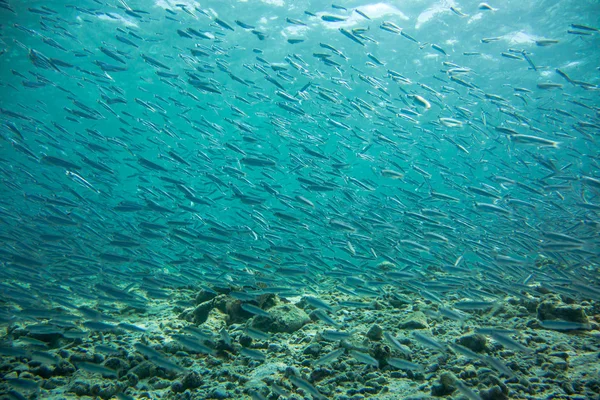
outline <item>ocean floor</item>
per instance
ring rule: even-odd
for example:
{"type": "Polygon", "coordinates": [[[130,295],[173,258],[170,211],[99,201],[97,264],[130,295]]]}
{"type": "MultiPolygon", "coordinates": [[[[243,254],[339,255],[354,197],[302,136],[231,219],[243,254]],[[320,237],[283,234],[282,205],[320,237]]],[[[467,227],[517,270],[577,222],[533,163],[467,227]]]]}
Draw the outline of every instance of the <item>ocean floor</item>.
{"type": "Polygon", "coordinates": [[[383,286],[386,295],[371,298],[333,289],[328,293],[281,297],[258,288],[218,289],[179,288],[141,308],[117,303],[108,305],[82,304],[76,309],[86,322],[62,306],[46,312],[49,318],[29,310],[21,310],[21,319],[5,327],[2,334],[0,373],[4,376],[1,386],[2,399],[68,399],[72,398],[129,399],[426,399],[432,398],[481,399],[600,399],[600,302],[574,300],[538,287],[525,294],[487,303],[450,298],[441,302],[429,291],[419,294],[383,286]]]}

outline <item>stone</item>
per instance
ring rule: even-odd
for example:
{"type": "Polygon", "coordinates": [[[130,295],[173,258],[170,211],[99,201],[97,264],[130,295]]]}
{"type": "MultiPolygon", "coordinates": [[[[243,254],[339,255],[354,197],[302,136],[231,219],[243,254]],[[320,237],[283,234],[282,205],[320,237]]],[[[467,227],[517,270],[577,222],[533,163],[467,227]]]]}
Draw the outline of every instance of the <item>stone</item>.
{"type": "Polygon", "coordinates": [[[67,376],[73,374],[76,370],[76,369],[72,364],[67,361],[62,360],[64,361],[59,362],[59,364],[55,366],[53,373],[54,376],[67,376]]]}
{"type": "Polygon", "coordinates": [[[409,298],[405,296],[397,294],[393,294],[391,295],[390,295],[388,300],[390,305],[391,305],[395,308],[405,308],[410,305],[414,302],[409,298]]]}
{"type": "Polygon", "coordinates": [[[559,372],[564,372],[568,370],[568,364],[566,360],[558,357],[550,356],[548,361],[551,363],[551,369],[556,372],[561,371],[559,372]]]}
{"type": "Polygon", "coordinates": [[[383,330],[379,325],[375,324],[368,330],[368,331],[366,335],[370,340],[377,341],[381,340],[383,336],[383,330]]]}
{"type": "Polygon", "coordinates": [[[457,343],[473,351],[478,353],[483,352],[487,349],[487,340],[485,336],[480,334],[472,333],[474,334],[469,334],[462,336],[457,339],[457,343]]]}
{"type": "Polygon", "coordinates": [[[217,293],[206,290],[200,290],[197,295],[195,299],[195,304],[198,305],[209,301],[216,297],[218,295],[217,293]]]}
{"type": "Polygon", "coordinates": [[[78,396],[86,396],[91,394],[91,392],[90,383],[82,381],[75,381],[67,391],[67,393],[73,393],[78,396]]]}
{"type": "Polygon", "coordinates": [[[425,329],[429,328],[426,316],[422,311],[418,311],[411,314],[410,317],[405,320],[397,326],[401,329],[414,330],[421,329],[425,329]]]}
{"type": "Polygon", "coordinates": [[[431,392],[432,396],[436,396],[437,397],[450,395],[452,393],[457,389],[454,385],[457,378],[451,372],[445,372],[440,375],[439,384],[432,385],[431,392]]]}
{"type": "Polygon", "coordinates": [[[184,390],[187,389],[193,389],[197,388],[202,385],[202,377],[196,372],[193,371],[184,376],[181,382],[183,386],[184,390]]]}
{"type": "Polygon", "coordinates": [[[318,356],[320,353],[322,349],[322,347],[320,344],[316,343],[312,343],[304,349],[303,354],[307,355],[318,356]]]}
{"type": "Polygon", "coordinates": [[[67,384],[67,380],[65,378],[59,377],[54,377],[44,381],[42,384],[42,387],[47,390],[53,390],[59,387],[63,386],[67,384]]]}
{"type": "Polygon", "coordinates": [[[178,381],[176,381],[171,384],[171,391],[173,391],[175,393],[181,393],[185,391],[182,382],[178,381]]]}
{"type": "Polygon", "coordinates": [[[45,379],[46,379],[50,378],[53,374],[53,368],[47,365],[43,364],[36,368],[33,368],[29,371],[33,374],[41,377],[45,379]]]}
{"type": "Polygon", "coordinates": [[[139,379],[143,379],[151,377],[156,376],[157,370],[156,366],[152,363],[148,361],[145,361],[130,370],[129,373],[134,374],[139,379]]]}
{"type": "Polygon", "coordinates": [[[482,399],[483,400],[507,400],[508,398],[507,394],[505,393],[501,387],[496,385],[486,390],[481,390],[479,394],[482,399]]]}
{"type": "Polygon", "coordinates": [[[224,387],[217,387],[219,388],[215,388],[209,395],[208,398],[211,399],[226,399],[231,397],[224,387]]]}
{"type": "Polygon", "coordinates": [[[537,307],[537,318],[542,321],[547,320],[561,320],[586,324],[590,322],[583,308],[578,305],[569,305],[558,303],[555,301],[544,301],[537,307]]]}
{"type": "MultiPolygon", "coordinates": [[[[250,313],[248,313],[241,309],[241,302],[235,298],[222,294],[221,294],[213,298],[198,305],[193,311],[191,321],[198,325],[205,323],[212,311],[216,309],[227,316],[227,323],[230,324],[244,322],[252,316],[250,313]]],[[[189,316],[184,313],[181,317],[189,320],[189,316]]]]}
{"type": "Polygon", "coordinates": [[[194,310],[193,313],[193,322],[198,325],[202,324],[207,320],[209,312],[213,309],[213,303],[212,301],[208,301],[198,305],[194,310]]]}
{"type": "Polygon", "coordinates": [[[128,372],[126,376],[127,381],[129,382],[130,386],[135,386],[137,385],[139,381],[139,377],[135,374],[131,372],[128,372]]]}
{"type": "Polygon", "coordinates": [[[464,380],[473,378],[477,376],[477,370],[471,365],[469,365],[465,367],[459,373],[459,377],[464,380]]]}
{"type": "Polygon", "coordinates": [[[267,332],[278,333],[276,332],[287,333],[292,333],[300,329],[306,324],[310,322],[310,317],[301,309],[291,304],[282,304],[268,309],[269,317],[261,316],[256,316],[252,322],[252,326],[267,332]]]}
{"type": "Polygon", "coordinates": [[[214,308],[209,312],[208,316],[203,325],[203,329],[214,332],[218,332],[222,329],[228,326],[229,317],[218,309],[214,308]]]}
{"type": "Polygon", "coordinates": [[[129,367],[128,363],[124,360],[120,358],[116,357],[112,357],[108,359],[107,359],[105,363],[104,364],[105,367],[115,370],[127,370],[129,367]]]}

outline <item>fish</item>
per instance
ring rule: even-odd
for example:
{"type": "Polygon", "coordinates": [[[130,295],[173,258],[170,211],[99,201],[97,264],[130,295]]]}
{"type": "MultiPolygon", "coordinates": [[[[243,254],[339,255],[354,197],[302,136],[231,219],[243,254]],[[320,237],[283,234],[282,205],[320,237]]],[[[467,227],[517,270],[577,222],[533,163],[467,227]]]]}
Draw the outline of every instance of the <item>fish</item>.
{"type": "Polygon", "coordinates": [[[243,303],[242,302],[241,307],[243,310],[255,315],[268,318],[271,316],[268,311],[266,311],[258,307],[248,303],[243,303]]]}
{"type": "Polygon", "coordinates": [[[339,32],[346,37],[356,43],[364,47],[365,45],[365,43],[358,37],[351,32],[347,30],[344,28],[339,28],[339,32]]]}
{"type": "Polygon", "coordinates": [[[591,329],[591,325],[587,323],[581,323],[568,321],[554,320],[545,320],[540,322],[540,324],[543,328],[551,330],[562,331],[583,330],[587,330],[591,329]]]}
{"type": "Polygon", "coordinates": [[[559,43],[559,40],[553,39],[539,39],[535,41],[536,45],[540,47],[545,47],[553,45],[559,43]]]}
{"type": "Polygon", "coordinates": [[[354,9],[355,12],[360,15],[364,18],[368,20],[371,20],[371,18],[365,14],[365,13],[358,9],[354,9]]]}
{"type": "Polygon", "coordinates": [[[350,338],[352,336],[350,332],[337,331],[329,330],[325,330],[321,332],[320,331],[320,336],[327,340],[334,341],[346,340],[350,338]]]}
{"type": "Polygon", "coordinates": [[[487,11],[497,11],[497,9],[493,7],[486,3],[481,3],[478,5],[478,9],[480,10],[487,11]]]}
{"type": "Polygon", "coordinates": [[[261,361],[265,361],[267,357],[260,351],[258,350],[246,348],[242,348],[240,351],[240,354],[245,357],[256,360],[261,361]]]}
{"type": "Polygon", "coordinates": [[[322,16],[321,14],[321,19],[326,22],[342,22],[346,21],[346,19],[348,18],[339,16],[333,15],[323,14],[322,16]]]}
{"type": "Polygon", "coordinates": [[[387,364],[391,365],[392,367],[404,370],[407,370],[421,372],[425,371],[423,366],[403,359],[397,358],[390,358],[386,360],[387,364]]]}
{"type": "Polygon", "coordinates": [[[290,23],[289,24],[301,26],[308,26],[305,23],[299,20],[290,18],[286,18],[286,22],[290,23]]]}
{"type": "Polygon", "coordinates": [[[351,350],[350,349],[349,354],[358,361],[365,364],[372,366],[376,368],[379,368],[379,364],[378,360],[377,360],[368,354],[357,350],[351,350]]]}
{"type": "Polygon", "coordinates": [[[214,350],[198,341],[195,337],[188,335],[174,334],[176,335],[171,336],[180,344],[189,351],[205,354],[211,355],[215,354],[214,350]]]}
{"type": "Polygon", "coordinates": [[[293,385],[301,389],[310,394],[313,398],[320,399],[325,399],[326,397],[322,395],[316,387],[306,380],[300,377],[294,375],[290,375],[288,378],[293,385]]]}
{"type": "Polygon", "coordinates": [[[509,135],[509,139],[515,143],[528,144],[546,147],[558,148],[560,144],[559,142],[532,135],[518,134],[509,135]]]}
{"type": "Polygon", "coordinates": [[[324,301],[316,297],[310,296],[305,296],[304,299],[307,303],[308,304],[318,309],[323,309],[328,311],[333,312],[334,310],[333,306],[330,305],[324,301]]]}
{"type": "Polygon", "coordinates": [[[344,349],[336,349],[326,354],[313,362],[313,365],[316,366],[324,365],[333,362],[343,355],[345,351],[344,349]]]}
{"type": "MultiPolygon", "coordinates": [[[[42,373],[26,379],[17,364],[41,369],[61,367],[61,353],[49,337],[73,354],[84,350],[101,358],[72,363],[77,375],[90,373],[100,386],[127,375],[112,359],[130,353],[174,382],[201,363],[213,374],[216,357],[223,368],[246,374],[250,369],[277,361],[280,341],[290,334],[268,330],[263,324],[277,322],[282,308],[293,305],[308,314],[311,322],[300,332],[314,333],[322,348],[301,355],[294,349],[285,356],[286,369],[249,395],[255,398],[302,396],[317,398],[336,396],[318,375],[338,363],[400,375],[424,374],[435,380],[443,370],[424,369],[440,352],[452,362],[488,368],[496,375],[524,381],[531,376],[533,355],[545,356],[548,350],[520,333],[525,329],[567,335],[576,354],[595,323],[542,319],[523,322],[520,314],[505,318],[508,306],[531,305],[543,296],[591,309],[600,298],[600,283],[597,275],[600,179],[597,140],[600,129],[597,60],[597,11],[590,2],[556,2],[551,21],[536,9],[505,3],[442,4],[414,16],[364,3],[337,3],[318,8],[279,7],[277,1],[205,5],[177,2],[150,7],[124,0],[112,4],[71,2],[64,7],[0,0],[3,39],[0,43],[2,97],[0,107],[0,181],[4,188],[0,202],[0,323],[15,328],[0,346],[6,365],[6,396],[56,396],[42,373]],[[420,310],[433,320],[435,330],[404,336],[385,317],[407,307],[420,310]],[[458,332],[483,334],[496,347],[485,355],[460,345],[458,332]],[[207,307],[219,307],[218,324],[200,322],[207,307]],[[510,19],[528,27],[529,35],[500,29],[510,19]],[[383,331],[364,325],[375,314],[383,331]]],[[[461,397],[484,397],[470,381],[447,376],[461,397]]],[[[140,397],[135,384],[114,395],[140,397]]],[[[210,394],[217,383],[205,379],[203,391],[210,394]]],[[[515,397],[532,395],[513,385],[515,397]]],[[[71,388],[73,376],[60,377],[71,388]]]]}
{"type": "Polygon", "coordinates": [[[413,338],[418,341],[418,342],[424,346],[441,352],[444,353],[446,352],[446,346],[432,338],[431,336],[419,333],[420,332],[413,332],[413,338]]]}
{"type": "Polygon", "coordinates": [[[401,344],[396,337],[395,337],[390,333],[386,331],[384,331],[383,335],[387,342],[391,344],[393,348],[400,351],[406,355],[408,355],[411,353],[409,348],[401,344]]]}
{"type": "Polygon", "coordinates": [[[439,52],[445,56],[447,56],[448,55],[445,50],[438,45],[436,44],[431,44],[431,47],[435,50],[439,52]]]}
{"type": "Polygon", "coordinates": [[[103,376],[113,377],[117,377],[117,371],[114,370],[99,364],[96,364],[88,362],[80,362],[76,364],[77,368],[92,374],[99,374],[103,376]]]}
{"type": "Polygon", "coordinates": [[[523,345],[517,341],[501,333],[497,332],[492,332],[491,337],[496,341],[501,344],[505,347],[514,350],[526,353],[532,353],[534,350],[527,347],[523,345]]]}

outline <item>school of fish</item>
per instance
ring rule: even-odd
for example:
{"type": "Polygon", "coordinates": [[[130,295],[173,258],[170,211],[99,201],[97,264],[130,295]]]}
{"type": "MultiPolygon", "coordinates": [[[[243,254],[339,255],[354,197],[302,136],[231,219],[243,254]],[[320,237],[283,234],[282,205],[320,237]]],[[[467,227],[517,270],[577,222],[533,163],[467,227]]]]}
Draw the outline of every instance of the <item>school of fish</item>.
{"type": "MultiPolygon", "coordinates": [[[[248,313],[269,315],[250,301],[257,292],[306,297],[331,329],[338,306],[319,299],[321,291],[335,290],[358,299],[375,299],[402,288],[438,304],[446,318],[461,320],[469,311],[489,308],[506,296],[522,296],[537,286],[580,299],[600,300],[600,151],[600,30],[592,6],[569,1],[547,2],[547,17],[533,13],[527,4],[454,2],[402,4],[343,2],[337,5],[299,2],[206,2],[86,0],[71,3],[0,0],[1,29],[0,54],[0,129],[2,196],[0,203],[0,324],[29,323],[50,314],[44,329],[59,329],[65,336],[138,327],[109,320],[87,305],[101,303],[143,308],[178,287],[235,288],[248,313]],[[53,312],[58,306],[70,310],[73,321],[53,312]],[[463,301],[452,303],[447,298],[458,295],[463,301]]],[[[198,331],[176,337],[182,345],[208,355],[214,351],[197,340],[198,331]]],[[[180,369],[155,350],[140,342],[137,351],[168,369],[180,369]]],[[[486,332],[505,346],[530,351],[501,331],[486,332]]],[[[303,378],[291,376],[292,384],[319,399],[318,390],[303,378]]],[[[432,349],[448,350],[433,337],[416,333],[415,340],[432,349]]],[[[370,355],[353,350],[347,354],[376,369],[379,363],[370,355]]],[[[420,366],[396,357],[389,362],[401,369],[419,370],[420,366]]],[[[568,322],[547,321],[549,329],[579,329],[568,322]]],[[[82,363],[80,368],[106,375],[102,366],[82,363]]],[[[337,349],[319,361],[326,364],[344,353],[337,349]]],[[[325,335],[340,341],[346,332],[334,330],[325,335]]],[[[470,357],[469,350],[454,344],[451,350],[470,357]]],[[[261,360],[265,356],[243,348],[247,357],[261,360]]],[[[472,399],[478,396],[457,382],[462,393],[472,399]]],[[[400,350],[406,349],[389,334],[388,342],[400,350]]]]}

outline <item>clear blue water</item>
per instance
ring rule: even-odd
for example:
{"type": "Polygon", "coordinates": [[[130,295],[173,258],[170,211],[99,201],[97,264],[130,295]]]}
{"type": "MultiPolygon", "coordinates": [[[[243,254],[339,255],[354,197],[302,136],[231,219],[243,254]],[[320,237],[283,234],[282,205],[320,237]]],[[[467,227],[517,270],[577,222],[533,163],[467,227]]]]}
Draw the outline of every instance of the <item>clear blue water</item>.
{"type": "Polygon", "coordinates": [[[599,7],[596,1],[505,1],[486,5],[471,1],[345,2],[338,4],[300,1],[106,2],[89,0],[74,3],[1,1],[0,112],[2,195],[0,202],[3,322],[15,321],[22,309],[43,309],[89,301],[114,301],[133,287],[139,289],[137,301],[151,301],[159,289],[189,285],[282,288],[293,294],[324,292],[334,286],[372,296],[381,295],[384,282],[419,292],[433,282],[443,285],[463,281],[463,287],[435,290],[442,299],[452,292],[466,298],[475,287],[509,295],[537,284],[584,298],[600,298],[597,273],[600,178],[598,159],[600,54],[599,7]],[[447,272],[443,280],[429,271],[447,272]],[[111,293],[101,282],[122,292],[111,293]]]}

